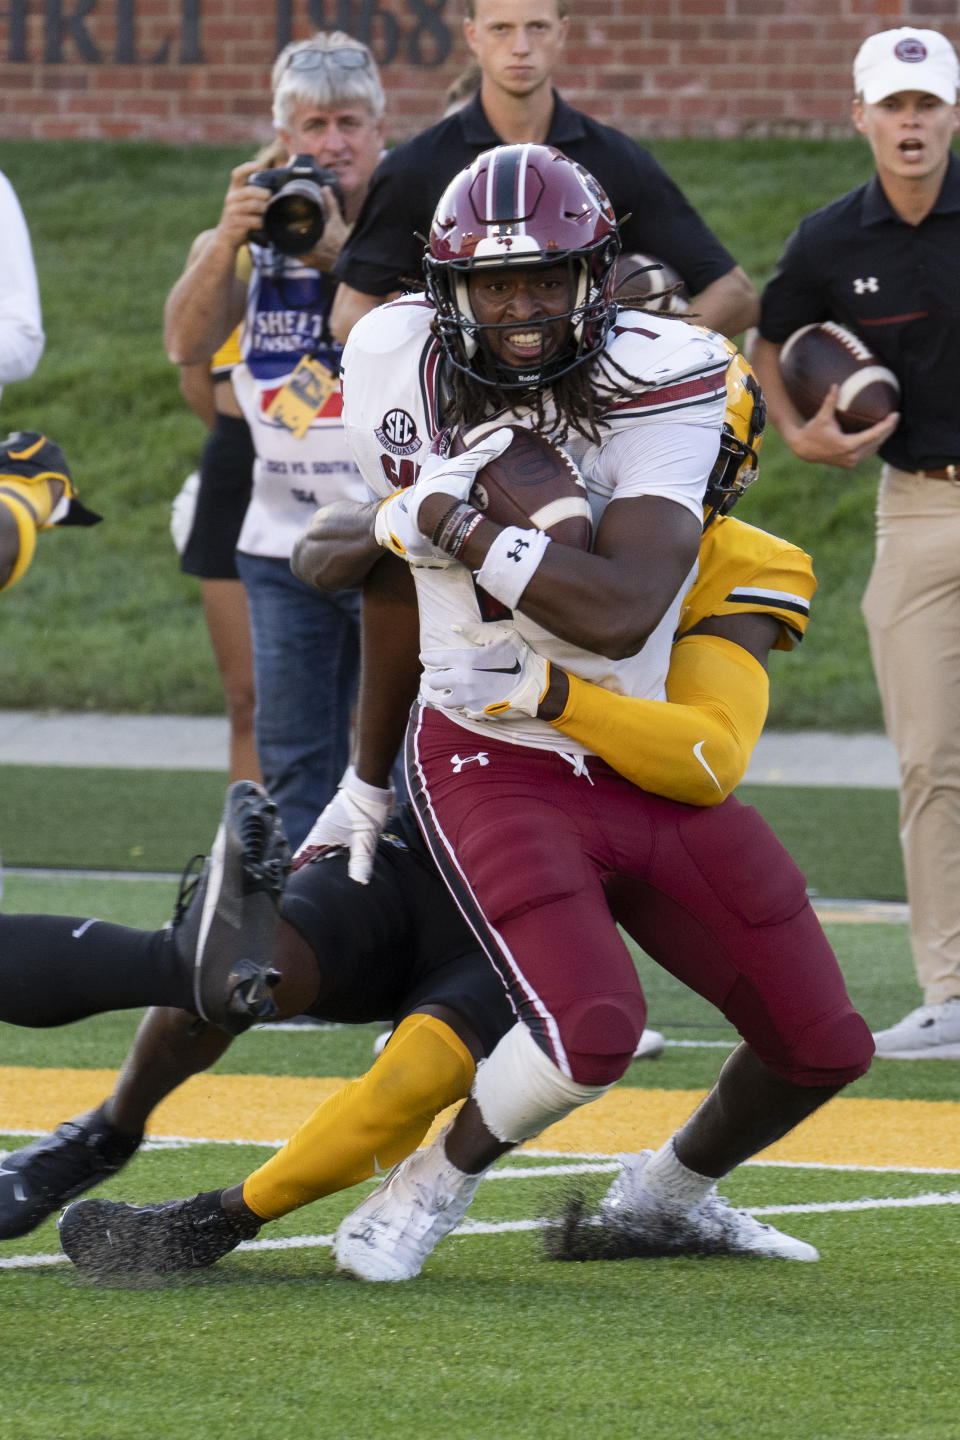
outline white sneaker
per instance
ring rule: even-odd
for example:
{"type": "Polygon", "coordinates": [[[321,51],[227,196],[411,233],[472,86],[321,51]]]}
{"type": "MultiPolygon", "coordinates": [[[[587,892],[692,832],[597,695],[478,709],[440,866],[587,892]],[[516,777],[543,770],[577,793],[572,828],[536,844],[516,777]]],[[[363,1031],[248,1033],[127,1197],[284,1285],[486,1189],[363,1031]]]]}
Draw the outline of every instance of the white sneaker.
{"type": "Polygon", "coordinates": [[[877,1056],[881,1058],[910,1059],[930,1058],[951,1059],[960,1058],[960,996],[938,1004],[921,1006],[911,1012],[894,1026],[873,1034],[877,1056]]]}
{"type": "Polygon", "coordinates": [[[653,1059],[658,1057],[662,1054],[665,1044],[665,1038],[663,1034],[654,1030],[645,1027],[633,1055],[633,1059],[653,1059]]]}
{"type": "Polygon", "coordinates": [[[428,1148],[419,1150],[394,1167],[384,1181],[341,1222],[334,1239],[333,1252],[339,1271],[369,1282],[397,1282],[415,1277],[436,1245],[460,1223],[483,1176],[466,1174],[446,1160],[443,1132],[428,1148]]]}
{"type": "Polygon", "coordinates": [[[647,1149],[635,1155],[620,1156],[624,1166],[602,1199],[600,1210],[602,1220],[612,1229],[619,1230],[638,1242],[637,1254],[656,1256],[691,1254],[706,1256],[737,1255],[809,1261],[819,1260],[818,1251],[812,1246],[759,1221],[746,1211],[733,1208],[713,1187],[690,1212],[676,1211],[664,1207],[644,1191],[643,1173],[653,1152],[647,1149]]]}

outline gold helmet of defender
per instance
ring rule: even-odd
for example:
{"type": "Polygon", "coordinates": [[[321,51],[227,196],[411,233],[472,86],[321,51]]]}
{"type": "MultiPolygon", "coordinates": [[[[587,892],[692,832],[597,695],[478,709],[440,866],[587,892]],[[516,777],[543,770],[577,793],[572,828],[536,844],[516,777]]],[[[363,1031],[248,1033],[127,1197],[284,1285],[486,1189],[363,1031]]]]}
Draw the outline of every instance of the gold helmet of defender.
{"type": "Polygon", "coordinates": [[[766,423],[766,406],[758,381],[748,361],[730,345],[731,357],[726,376],[727,397],[718,457],[708,481],[704,498],[704,506],[708,513],[704,528],[717,516],[727,514],[758,475],[758,454],[766,423]]]}

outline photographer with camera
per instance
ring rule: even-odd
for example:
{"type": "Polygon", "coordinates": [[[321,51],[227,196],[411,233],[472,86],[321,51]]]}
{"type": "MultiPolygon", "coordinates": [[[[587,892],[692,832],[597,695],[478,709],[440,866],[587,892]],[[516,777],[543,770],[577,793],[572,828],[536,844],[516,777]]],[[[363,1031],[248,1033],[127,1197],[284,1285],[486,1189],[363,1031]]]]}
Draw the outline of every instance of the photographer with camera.
{"type": "Polygon", "coordinates": [[[251,161],[233,169],[218,225],[194,244],[184,272],[167,298],[164,339],[170,360],[179,365],[207,362],[240,321],[242,364],[232,372],[234,389],[253,439],[256,454],[252,494],[237,545],[236,565],[247,594],[253,642],[256,697],[255,736],[263,777],[295,847],[334,793],[349,758],[349,730],[358,672],[359,591],[321,593],[298,582],[288,567],[293,545],[317,507],[341,499],[366,499],[368,493],[343,437],[338,380],[341,349],[330,334],[329,317],[337,284],[330,272],[362,203],[382,148],[383,90],[370,49],[340,31],[289,44],[278,56],[272,74],[274,128],[289,157],[288,164],[265,169],[251,161]]]}

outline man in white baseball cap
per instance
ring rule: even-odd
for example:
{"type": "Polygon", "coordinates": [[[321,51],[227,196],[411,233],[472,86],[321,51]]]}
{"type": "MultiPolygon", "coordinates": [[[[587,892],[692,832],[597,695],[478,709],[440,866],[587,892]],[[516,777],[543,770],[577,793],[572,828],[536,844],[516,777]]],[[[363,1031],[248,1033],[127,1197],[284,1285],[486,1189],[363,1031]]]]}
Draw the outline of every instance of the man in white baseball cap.
{"type": "Polygon", "coordinates": [[[955,104],[958,93],[958,57],[951,43],[938,31],[903,27],[875,34],[864,41],[853,63],[854,91],[866,104],[875,104],[891,95],[905,91],[916,91],[931,94],[948,104],[955,104]]]}
{"type": "Polygon", "coordinates": [[[878,551],[862,605],[888,733],[896,745],[900,771],[900,830],[911,915],[911,945],[923,1002],[898,1022],[874,1033],[878,1056],[890,1058],[960,1058],[960,727],[956,726],[960,676],[960,415],[956,387],[960,364],[960,158],[951,147],[960,123],[957,53],[938,31],[903,27],[874,34],[861,45],[853,65],[853,121],[870,145],[876,172],[866,183],[800,222],[762,296],[759,331],[750,355],[774,423],[798,458],[849,469],[877,451],[884,463],[877,506],[878,551]],[[834,390],[814,417],[805,422],[785,392],[778,363],[783,344],[796,328],[834,319],[854,332],[901,381],[901,412],[861,433],[847,434],[837,425],[834,390]]]}

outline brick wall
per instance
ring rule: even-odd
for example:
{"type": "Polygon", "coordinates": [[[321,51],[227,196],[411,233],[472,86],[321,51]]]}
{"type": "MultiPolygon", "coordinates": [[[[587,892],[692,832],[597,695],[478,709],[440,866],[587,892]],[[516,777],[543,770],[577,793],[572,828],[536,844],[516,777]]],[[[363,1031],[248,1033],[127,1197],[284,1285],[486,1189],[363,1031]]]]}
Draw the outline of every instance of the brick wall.
{"type": "MultiPolygon", "coordinates": [[[[459,31],[459,0],[0,0],[0,138],[153,138],[170,142],[217,141],[254,142],[265,138],[270,61],[282,44],[318,28],[339,27],[371,39],[388,90],[388,131],[394,139],[410,135],[438,116],[444,89],[470,58],[459,31]]],[[[569,101],[632,134],[653,136],[847,132],[852,57],[859,42],[870,33],[904,23],[940,29],[960,46],[960,0],[573,0],[575,15],[558,84],[569,101]]]]}

